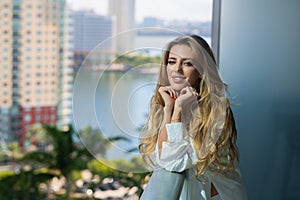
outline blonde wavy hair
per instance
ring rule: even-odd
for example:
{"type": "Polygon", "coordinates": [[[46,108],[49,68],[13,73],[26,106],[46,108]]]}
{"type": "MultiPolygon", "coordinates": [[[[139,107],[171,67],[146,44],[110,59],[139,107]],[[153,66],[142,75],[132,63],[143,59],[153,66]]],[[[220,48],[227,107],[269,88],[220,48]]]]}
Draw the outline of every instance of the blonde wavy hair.
{"type": "Polygon", "coordinates": [[[201,75],[198,82],[193,86],[198,93],[196,105],[189,111],[185,111],[190,117],[181,118],[185,128],[192,142],[199,161],[195,164],[197,176],[203,175],[207,169],[220,173],[227,173],[234,170],[239,161],[239,154],[236,144],[237,134],[234,117],[228,100],[225,95],[227,89],[227,85],[220,78],[217,65],[213,53],[211,49],[204,39],[195,35],[191,36],[182,36],[170,42],[165,48],[162,60],[158,79],[158,83],[150,104],[150,112],[147,120],[141,134],[139,148],[140,153],[147,164],[151,165],[151,160],[150,156],[155,150],[158,137],[162,124],[164,112],[163,113],[164,102],[158,91],[159,87],[171,85],[168,80],[166,68],[171,48],[175,45],[181,44],[189,46],[195,53],[197,59],[193,61],[193,65],[201,75]]]}

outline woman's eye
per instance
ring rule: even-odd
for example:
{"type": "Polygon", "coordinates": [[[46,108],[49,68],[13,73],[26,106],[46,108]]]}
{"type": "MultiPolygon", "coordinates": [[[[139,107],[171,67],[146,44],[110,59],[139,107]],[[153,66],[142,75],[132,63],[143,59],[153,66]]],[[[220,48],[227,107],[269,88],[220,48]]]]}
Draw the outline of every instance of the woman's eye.
{"type": "Polygon", "coordinates": [[[194,65],[190,62],[185,62],[184,65],[187,66],[192,66],[194,65]]]}
{"type": "Polygon", "coordinates": [[[168,63],[170,65],[172,65],[176,63],[175,61],[171,60],[169,60],[168,63]]]}

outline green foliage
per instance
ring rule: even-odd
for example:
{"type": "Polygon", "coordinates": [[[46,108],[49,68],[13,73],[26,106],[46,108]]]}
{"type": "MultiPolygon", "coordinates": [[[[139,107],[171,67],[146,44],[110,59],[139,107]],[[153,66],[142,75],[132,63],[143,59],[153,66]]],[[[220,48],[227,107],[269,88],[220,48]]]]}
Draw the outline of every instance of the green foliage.
{"type": "MultiPolygon", "coordinates": [[[[136,156],[129,161],[125,160],[119,160],[107,161],[111,167],[93,159],[93,157],[80,142],[80,139],[71,126],[66,130],[61,130],[54,126],[45,125],[41,131],[46,134],[43,138],[47,138],[48,147],[27,153],[21,158],[17,160],[19,166],[27,166],[18,173],[8,171],[0,173],[0,199],[47,199],[47,192],[39,190],[41,183],[48,185],[48,182],[55,176],[59,177],[61,176],[65,177],[66,181],[65,189],[67,194],[56,198],[61,199],[69,199],[69,194],[76,179],[81,178],[81,170],[88,169],[95,175],[99,175],[101,179],[110,178],[117,180],[126,187],[131,187],[136,186],[139,188],[138,193],[142,193],[142,184],[148,173],[131,173],[137,171],[146,172],[142,159],[136,156]],[[124,171],[115,170],[116,168],[120,169],[120,166],[124,171]]],[[[129,141],[121,136],[107,138],[103,136],[100,130],[87,127],[79,132],[80,137],[90,138],[95,143],[90,143],[95,151],[99,151],[101,155],[105,155],[106,151],[110,146],[110,142],[119,141],[129,141]]],[[[18,153],[18,146],[12,143],[8,148],[13,152],[18,153]]]]}
{"type": "Polygon", "coordinates": [[[121,136],[110,137],[106,137],[102,134],[101,130],[97,129],[93,129],[89,126],[87,126],[79,131],[79,135],[84,144],[93,155],[97,158],[101,157],[105,157],[107,150],[112,146],[112,142],[121,141],[129,141],[129,139],[125,137],[121,136]]]}
{"type": "MultiPolygon", "coordinates": [[[[146,64],[160,64],[161,60],[161,57],[159,56],[152,57],[148,56],[140,55],[119,55],[115,61],[115,63],[122,63],[126,66],[130,67],[134,67],[143,65],[144,66],[146,64]]],[[[152,65],[148,65],[146,66],[150,66],[152,65]]]]}
{"type": "Polygon", "coordinates": [[[109,139],[103,136],[102,132],[98,129],[93,129],[89,126],[87,126],[79,131],[79,135],[84,144],[93,155],[98,156],[105,156],[107,150],[110,146],[110,144],[109,139]]]}
{"type": "Polygon", "coordinates": [[[88,169],[94,174],[99,176],[101,180],[100,181],[106,178],[112,178],[119,181],[121,185],[125,186],[126,187],[131,187],[135,186],[138,187],[138,195],[140,195],[141,194],[143,190],[142,185],[144,182],[146,176],[149,175],[141,158],[139,157],[133,157],[130,161],[124,160],[126,159],[108,161],[104,161],[100,162],[101,161],[94,160],[88,163],[88,169]],[[116,169],[121,169],[124,171],[120,171],[116,169]],[[136,172],[139,171],[142,173],[133,173],[136,172]]]}
{"type": "MultiPolygon", "coordinates": [[[[60,130],[55,126],[45,125],[43,128],[45,132],[50,139],[53,146],[52,151],[43,149],[35,151],[29,152],[22,157],[19,161],[21,163],[30,166],[30,170],[21,170],[21,173],[17,173],[13,175],[2,178],[0,182],[2,183],[0,192],[0,196],[5,195],[6,189],[17,195],[22,195],[24,191],[33,191],[32,194],[39,196],[41,195],[38,188],[39,184],[47,182],[55,176],[63,176],[66,180],[66,195],[68,198],[71,187],[70,181],[75,171],[83,170],[87,168],[87,163],[93,158],[89,152],[81,145],[74,140],[80,141],[70,125],[67,130],[60,130]],[[11,184],[14,187],[10,187],[11,184]]],[[[27,198],[32,200],[31,196],[27,198]]],[[[32,195],[29,192],[28,195],[32,195]]]]}
{"type": "Polygon", "coordinates": [[[6,200],[14,199],[31,200],[46,199],[46,192],[40,192],[39,187],[40,183],[44,183],[54,177],[54,176],[49,173],[45,172],[38,172],[33,170],[27,171],[21,170],[20,172],[15,174],[6,176],[1,178],[0,185],[0,195],[1,199],[8,199],[6,200]]]}
{"type": "Polygon", "coordinates": [[[8,176],[11,176],[15,173],[12,171],[0,171],[0,181],[3,177],[4,178],[8,176]]]}

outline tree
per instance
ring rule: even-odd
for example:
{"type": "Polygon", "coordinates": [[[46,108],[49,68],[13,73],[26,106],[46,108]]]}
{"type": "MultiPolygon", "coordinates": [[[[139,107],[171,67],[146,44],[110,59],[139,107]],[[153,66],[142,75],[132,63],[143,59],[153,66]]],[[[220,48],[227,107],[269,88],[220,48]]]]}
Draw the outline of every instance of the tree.
{"type": "Polygon", "coordinates": [[[52,141],[53,149],[52,151],[43,151],[39,150],[27,153],[20,161],[30,163],[34,170],[37,168],[41,168],[45,167],[52,170],[52,176],[54,171],[59,171],[59,176],[63,176],[66,181],[65,185],[66,191],[66,197],[70,197],[71,183],[71,176],[73,171],[86,169],[87,165],[86,164],[94,157],[79,143],[74,142],[79,140],[73,129],[70,125],[67,130],[61,130],[54,126],[48,125],[44,125],[45,133],[50,136],[52,141]]]}
{"type": "Polygon", "coordinates": [[[88,169],[95,175],[99,175],[100,179],[99,183],[106,178],[112,178],[113,180],[117,180],[120,184],[126,187],[132,187],[136,186],[138,188],[137,195],[141,195],[141,194],[143,190],[142,186],[145,181],[145,177],[149,175],[150,174],[147,170],[144,164],[144,163],[140,157],[132,157],[130,161],[124,160],[126,159],[107,161],[103,161],[93,160],[88,163],[88,169]],[[120,167],[123,171],[119,171],[120,167]]]}
{"type": "Polygon", "coordinates": [[[0,180],[0,199],[3,200],[7,199],[8,200],[12,199],[33,200],[47,199],[47,195],[46,192],[40,192],[40,191],[39,187],[41,183],[47,183],[47,181],[54,177],[54,175],[45,171],[46,172],[36,170],[24,171],[26,170],[21,170],[21,171],[15,174],[11,173],[9,173],[0,180]]]}

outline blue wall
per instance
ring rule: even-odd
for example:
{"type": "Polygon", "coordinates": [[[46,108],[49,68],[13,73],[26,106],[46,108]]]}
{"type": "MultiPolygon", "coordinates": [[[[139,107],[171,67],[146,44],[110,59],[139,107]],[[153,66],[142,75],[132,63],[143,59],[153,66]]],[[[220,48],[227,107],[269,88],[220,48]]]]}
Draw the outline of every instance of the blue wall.
{"type": "Polygon", "coordinates": [[[222,2],[221,15],[220,62],[220,69],[224,80],[228,83],[232,98],[232,102],[239,104],[233,107],[237,123],[238,133],[238,144],[241,155],[240,167],[248,192],[249,199],[257,200],[262,199],[300,199],[300,88],[300,0],[228,0],[222,2]]]}

